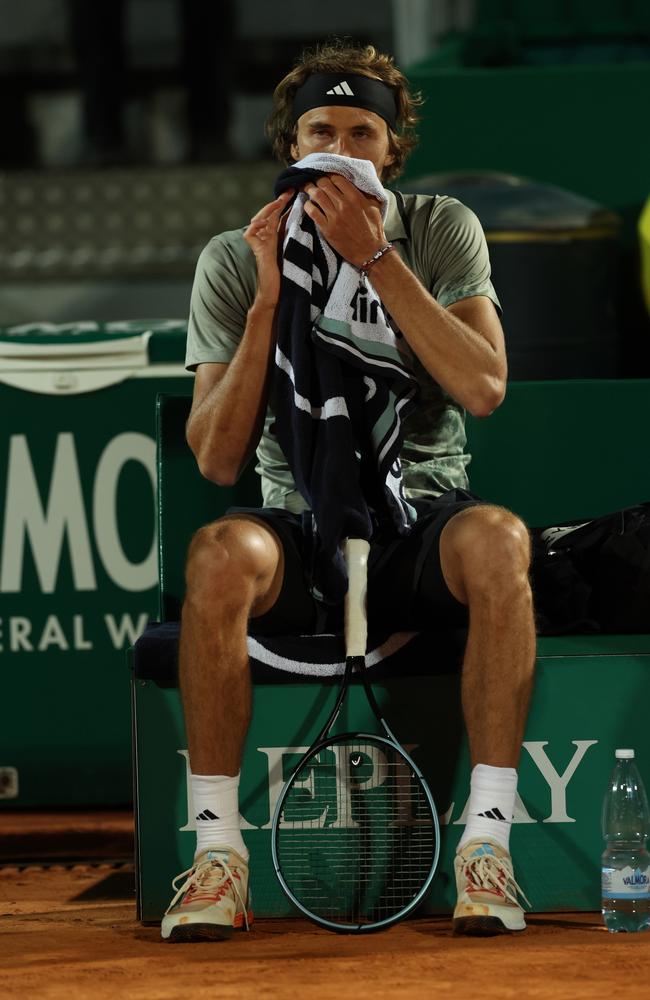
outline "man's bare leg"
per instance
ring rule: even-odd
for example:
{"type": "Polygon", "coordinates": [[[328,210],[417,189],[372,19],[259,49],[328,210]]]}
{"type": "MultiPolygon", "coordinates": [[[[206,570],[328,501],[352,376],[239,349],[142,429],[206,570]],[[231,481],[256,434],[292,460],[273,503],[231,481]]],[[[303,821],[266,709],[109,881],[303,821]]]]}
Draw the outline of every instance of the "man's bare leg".
{"type": "Polygon", "coordinates": [[[526,528],[517,518],[501,508],[482,506],[462,511],[446,524],[441,534],[440,552],[443,575],[452,594],[469,608],[469,629],[462,674],[462,702],[472,764],[517,768],[533,684],[536,638],[531,592],[529,583],[530,543],[526,528]]]}
{"type": "Polygon", "coordinates": [[[256,520],[234,516],[224,518],[200,530],[194,537],[188,554],[186,599],[183,606],[179,658],[179,675],[191,769],[194,774],[235,775],[239,772],[244,741],[250,720],[251,688],[246,640],[248,618],[262,614],[273,606],[281,589],[284,564],[283,549],[273,531],[256,520]]]}
{"type": "Polygon", "coordinates": [[[529,581],[530,545],[527,529],[516,517],[501,508],[482,506],[459,513],[442,530],[440,551],[443,574],[452,593],[469,608],[469,631],[463,667],[462,699],[472,764],[467,823],[459,842],[454,865],[457,891],[453,920],[454,934],[485,935],[524,930],[526,925],[520,900],[522,893],[515,880],[509,850],[509,840],[516,793],[518,763],[532,689],[535,655],[535,630],[529,581]]]}
{"type": "Polygon", "coordinates": [[[270,610],[279,595],[284,572],[284,555],[279,539],[263,522],[233,514],[201,529],[193,538],[188,557],[186,598],[183,609],[179,658],[181,688],[190,760],[190,779],[197,826],[197,844],[194,863],[166,911],[161,924],[162,938],[171,941],[218,940],[229,936],[235,928],[249,928],[253,918],[248,889],[248,852],[241,835],[238,792],[240,763],[251,710],[251,688],[246,640],[248,619],[270,610]]]}
{"type": "Polygon", "coordinates": [[[231,516],[207,526],[194,535],[188,556],[186,598],[183,609],[179,658],[181,690],[189,751],[191,788],[197,829],[196,856],[216,845],[228,846],[246,861],[249,853],[241,834],[239,814],[239,773],[244,742],[250,721],[251,707],[251,686],[246,640],[248,618],[263,613],[273,605],[281,588],[284,558],[281,544],[271,529],[255,519],[231,516]]]}

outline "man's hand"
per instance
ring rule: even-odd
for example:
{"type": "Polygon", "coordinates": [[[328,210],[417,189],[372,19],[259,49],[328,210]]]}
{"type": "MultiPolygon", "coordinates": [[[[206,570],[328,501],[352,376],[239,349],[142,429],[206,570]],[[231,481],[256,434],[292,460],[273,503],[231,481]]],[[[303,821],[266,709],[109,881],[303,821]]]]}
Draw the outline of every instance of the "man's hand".
{"type": "Polygon", "coordinates": [[[384,231],[380,208],[375,198],[366,195],[340,174],[332,174],[305,185],[304,190],[309,198],[304,210],[309,217],[317,223],[325,239],[347,261],[357,267],[371,258],[376,251],[385,245],[387,241],[384,231]]]}
{"type": "Polygon", "coordinates": [[[244,239],[250,247],[256,259],[258,286],[256,303],[276,307],[280,291],[280,271],[278,263],[278,246],[283,228],[283,214],[294,192],[290,189],[258,211],[244,232],[244,239]]]}

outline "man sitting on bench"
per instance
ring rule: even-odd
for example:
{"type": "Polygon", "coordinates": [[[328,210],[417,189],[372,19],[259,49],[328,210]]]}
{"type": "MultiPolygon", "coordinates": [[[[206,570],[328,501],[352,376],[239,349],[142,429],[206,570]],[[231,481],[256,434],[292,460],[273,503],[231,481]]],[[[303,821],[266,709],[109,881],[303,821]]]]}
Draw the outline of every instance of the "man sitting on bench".
{"type": "MultiPolygon", "coordinates": [[[[180,641],[180,675],[197,829],[196,859],[162,921],[162,936],[173,941],[226,937],[234,927],[248,927],[248,854],[239,827],[238,788],[242,750],[250,718],[251,692],[246,640],[247,628],[257,634],[311,634],[341,630],[341,603],[319,600],[319,577],[311,574],[313,542],[304,528],[316,520],[316,549],[321,520],[304,516],[308,504],[296,485],[299,470],[286,405],[306,408],[325,434],[328,416],[297,391],[298,364],[275,346],[287,321],[280,308],[291,282],[311,288],[313,320],[346,261],[356,272],[359,292],[342,306],[351,310],[349,330],[359,318],[361,296],[378,299],[373,318],[405,363],[414,386],[403,428],[395,417],[402,448],[377,496],[391,496],[390,517],[380,502],[367,504],[373,525],[368,592],[368,619],[396,630],[431,631],[431,660],[436,656],[435,627],[469,626],[462,673],[462,704],[472,763],[468,820],[454,861],[458,895],[454,916],[455,933],[485,934],[524,930],[525,922],[509,851],[519,757],[532,686],[536,634],[528,576],[530,553],[528,530],[515,515],[467,493],[464,413],[486,418],[503,401],[506,383],[506,354],[484,235],[474,214],[454,198],[394,194],[382,185],[398,176],[413,145],[416,101],[392,59],[372,48],[331,44],[305,55],[277,87],[268,131],[284,164],[299,164],[282,194],[259,210],[247,228],[215,236],[200,256],[192,295],[186,364],[197,373],[187,437],[203,475],[224,486],[235,482],[256,449],[265,507],[234,511],[198,531],[190,545],[180,641]],[[293,257],[282,247],[287,208],[302,197],[304,223],[295,223],[293,257]],[[337,157],[348,165],[355,182],[336,171],[337,157]],[[310,223],[321,235],[306,247],[310,223]]],[[[350,365],[348,379],[363,379],[366,400],[377,385],[350,365]]],[[[315,508],[327,483],[312,483],[315,508]]]]}

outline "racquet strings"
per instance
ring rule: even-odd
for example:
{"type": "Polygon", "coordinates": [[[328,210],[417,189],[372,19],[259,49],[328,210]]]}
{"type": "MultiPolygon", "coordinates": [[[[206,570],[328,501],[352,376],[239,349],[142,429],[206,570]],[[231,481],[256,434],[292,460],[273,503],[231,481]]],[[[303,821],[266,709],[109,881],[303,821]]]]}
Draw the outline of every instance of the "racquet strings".
{"type": "Polygon", "coordinates": [[[277,856],[287,887],[296,900],[313,915],[338,924],[378,924],[400,913],[412,902],[429,877],[436,858],[436,832],[430,802],[408,760],[387,739],[364,736],[354,737],[336,737],[305,759],[286,791],[277,829],[277,856]]]}

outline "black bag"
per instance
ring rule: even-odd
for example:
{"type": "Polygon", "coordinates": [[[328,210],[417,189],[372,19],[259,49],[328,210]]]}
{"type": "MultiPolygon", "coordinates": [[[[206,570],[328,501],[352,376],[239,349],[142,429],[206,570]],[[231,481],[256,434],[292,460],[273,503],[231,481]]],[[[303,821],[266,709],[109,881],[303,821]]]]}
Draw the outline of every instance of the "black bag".
{"type": "Polygon", "coordinates": [[[650,503],[644,503],[587,521],[533,529],[533,557],[531,580],[535,596],[539,634],[545,635],[592,632],[621,633],[650,633],[650,503]]]}

